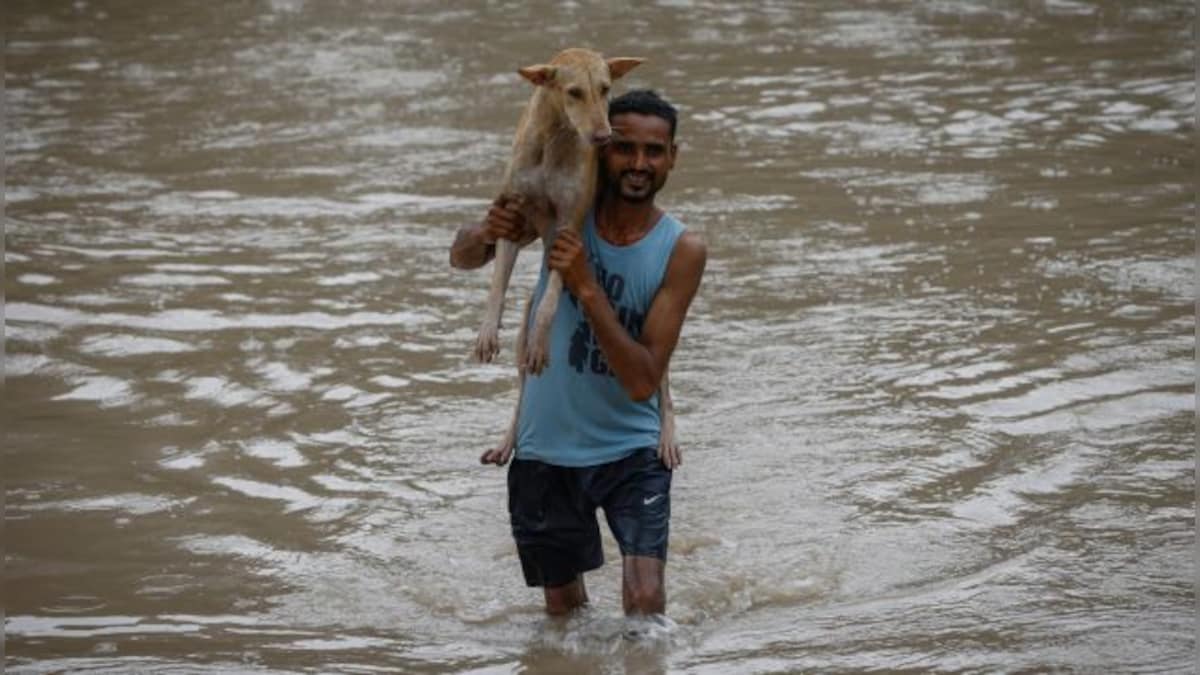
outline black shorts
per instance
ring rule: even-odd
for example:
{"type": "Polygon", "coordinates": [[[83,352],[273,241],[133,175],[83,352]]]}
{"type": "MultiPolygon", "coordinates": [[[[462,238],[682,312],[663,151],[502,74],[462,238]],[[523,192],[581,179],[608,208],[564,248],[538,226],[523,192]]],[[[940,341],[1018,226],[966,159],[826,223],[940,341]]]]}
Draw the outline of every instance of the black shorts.
{"type": "Polygon", "coordinates": [[[601,537],[595,511],[601,507],[623,556],[647,556],[666,560],[670,508],[671,471],[663,465],[654,448],[645,448],[612,463],[588,467],[564,467],[546,464],[536,460],[513,460],[508,473],[508,500],[511,524],[526,582],[530,586],[556,587],[572,582],[580,573],[598,568],[603,564],[601,537]]]}

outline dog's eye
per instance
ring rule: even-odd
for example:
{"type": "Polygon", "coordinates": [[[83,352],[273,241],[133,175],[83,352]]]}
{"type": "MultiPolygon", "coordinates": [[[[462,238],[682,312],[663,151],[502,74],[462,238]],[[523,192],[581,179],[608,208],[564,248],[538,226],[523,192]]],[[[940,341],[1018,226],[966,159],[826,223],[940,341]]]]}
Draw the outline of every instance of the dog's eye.
{"type": "Polygon", "coordinates": [[[602,96],[607,96],[610,90],[610,87],[606,85],[602,85],[600,89],[600,92],[602,96]]]}
{"type": "Polygon", "coordinates": [[[581,88],[573,87],[568,89],[568,93],[572,98],[579,99],[583,99],[583,92],[581,88]]]}

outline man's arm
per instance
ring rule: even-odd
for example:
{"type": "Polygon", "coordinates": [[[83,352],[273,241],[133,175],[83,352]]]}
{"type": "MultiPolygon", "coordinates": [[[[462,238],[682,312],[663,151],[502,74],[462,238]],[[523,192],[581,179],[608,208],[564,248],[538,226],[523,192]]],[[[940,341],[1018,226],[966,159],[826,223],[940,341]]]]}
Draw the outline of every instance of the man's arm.
{"type": "Polygon", "coordinates": [[[483,266],[495,256],[495,240],[503,238],[527,244],[532,238],[528,236],[525,219],[515,202],[499,196],[491,205],[483,221],[476,225],[466,225],[460,228],[450,249],[450,266],[461,269],[474,269],[483,266]]]}
{"type": "Polygon", "coordinates": [[[663,282],[650,306],[639,340],[634,340],[620,323],[617,315],[587,264],[582,242],[578,234],[564,230],[558,233],[549,258],[549,266],[562,274],[565,285],[578,300],[605,357],[622,386],[633,399],[639,401],[648,399],[657,391],[679,337],[687,311],[698,289],[706,263],[706,247],[699,235],[687,231],[678,239],[666,270],[663,282]]]}

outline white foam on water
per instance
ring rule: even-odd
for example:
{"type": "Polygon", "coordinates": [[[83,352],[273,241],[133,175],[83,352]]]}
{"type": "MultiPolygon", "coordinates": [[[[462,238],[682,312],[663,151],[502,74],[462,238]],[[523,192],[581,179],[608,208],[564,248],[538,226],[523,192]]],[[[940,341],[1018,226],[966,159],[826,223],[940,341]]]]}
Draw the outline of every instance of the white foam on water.
{"type": "Polygon", "coordinates": [[[371,382],[385,388],[402,388],[410,385],[410,380],[402,377],[398,377],[387,375],[380,375],[371,378],[371,382]]]}
{"type": "Polygon", "coordinates": [[[1055,379],[1061,375],[1056,371],[1042,371],[1025,373],[992,379],[986,379],[976,384],[952,386],[951,385],[941,386],[929,392],[923,393],[926,397],[951,401],[986,396],[993,396],[1037,382],[1049,379],[1055,379]]]}
{"type": "Polygon", "coordinates": [[[9,304],[6,308],[7,320],[36,322],[66,327],[84,325],[104,325],[165,331],[199,332],[235,329],[304,328],[327,330],[370,325],[423,325],[437,321],[432,315],[415,311],[386,313],[372,312],[357,312],[340,315],[318,312],[307,312],[288,314],[260,314],[226,315],[214,310],[180,309],[168,310],[151,315],[134,315],[114,313],[96,314],[66,308],[20,302],[9,304]]]}
{"type": "Polygon", "coordinates": [[[177,286],[230,285],[231,281],[223,277],[211,275],[161,274],[144,274],[140,275],[128,275],[120,278],[120,282],[138,286],[152,287],[177,286]]]}
{"type": "Polygon", "coordinates": [[[324,474],[318,474],[311,477],[313,481],[328,490],[338,492],[370,493],[383,491],[382,486],[376,484],[350,480],[339,476],[324,474]]]}
{"type": "Polygon", "coordinates": [[[1163,392],[1146,392],[1094,403],[1083,404],[1062,410],[1010,421],[999,419],[988,424],[995,429],[1014,435],[1036,435],[1069,432],[1093,432],[1158,421],[1172,416],[1195,411],[1195,395],[1163,392]]]}
{"type": "Polygon", "coordinates": [[[786,118],[807,117],[826,110],[827,106],[820,102],[801,102],[796,103],[753,110],[749,116],[753,118],[764,118],[773,119],[786,118]]]}
{"type": "Polygon", "coordinates": [[[313,378],[311,374],[293,370],[288,364],[281,362],[259,363],[254,370],[267,381],[267,390],[276,391],[301,391],[312,387],[313,378]]]}
{"type": "Polygon", "coordinates": [[[178,263],[159,263],[150,266],[157,271],[166,272],[203,272],[212,271],[230,274],[261,275],[289,273],[297,269],[291,266],[273,265],[228,264],[230,265],[212,264],[178,263]]]}
{"type": "Polygon", "coordinates": [[[70,305],[78,305],[100,307],[127,303],[128,300],[115,296],[99,294],[100,293],[87,293],[85,294],[74,295],[63,297],[60,303],[70,305]]]}
{"type": "Polygon", "coordinates": [[[1137,115],[1148,109],[1146,105],[1137,104],[1125,101],[1118,101],[1105,106],[1100,113],[1106,116],[1130,116],[1137,115]]]}
{"type": "Polygon", "coordinates": [[[293,512],[313,508],[321,504],[322,499],[293,486],[277,485],[248,479],[220,476],[213,479],[213,483],[220,485],[246,496],[261,499],[284,502],[286,506],[285,512],[293,512]]]}
{"type": "Polygon", "coordinates": [[[18,283],[29,285],[41,286],[59,283],[59,279],[53,276],[35,273],[28,273],[17,276],[18,283]]]}
{"type": "Polygon", "coordinates": [[[953,205],[984,201],[989,197],[993,187],[983,182],[970,183],[940,182],[934,184],[926,185],[919,188],[916,197],[918,203],[928,205],[953,205]]]}
{"type": "Polygon", "coordinates": [[[91,336],[83,340],[79,346],[80,352],[103,356],[114,357],[135,356],[164,353],[183,353],[197,351],[197,346],[176,340],[161,338],[132,335],[106,334],[91,336]]]}
{"type": "Polygon", "coordinates": [[[338,337],[334,344],[334,348],[344,349],[362,347],[376,347],[394,342],[393,338],[377,335],[360,335],[351,337],[343,336],[338,337]]]}
{"type": "Polygon", "coordinates": [[[208,400],[221,406],[229,408],[251,404],[257,407],[264,407],[272,405],[274,401],[266,397],[262,393],[217,376],[191,378],[184,381],[187,388],[184,398],[198,400],[208,400]]]}
{"type": "Polygon", "coordinates": [[[69,392],[55,396],[52,400],[72,400],[93,401],[99,403],[103,407],[113,407],[130,403],[136,398],[128,381],[109,376],[96,375],[94,376],[80,376],[72,378],[77,384],[75,388],[69,392]]]}
{"type": "Polygon", "coordinates": [[[118,635],[165,634],[194,633],[201,631],[201,625],[185,623],[159,623],[143,617],[123,616],[61,617],[42,617],[26,615],[9,616],[5,623],[5,630],[8,635],[30,638],[85,638],[118,635]]]}
{"type": "Polygon", "coordinates": [[[202,467],[206,462],[203,454],[197,453],[193,453],[160,459],[158,465],[164,469],[181,471],[202,467]]]}
{"type": "Polygon", "coordinates": [[[396,644],[394,641],[381,638],[342,635],[332,638],[314,638],[298,640],[277,646],[284,649],[293,649],[303,651],[315,651],[324,652],[344,650],[356,650],[374,648],[389,648],[396,644]]]}
{"type": "Polygon", "coordinates": [[[1169,117],[1156,115],[1151,117],[1138,119],[1133,121],[1129,124],[1129,128],[1136,131],[1157,132],[1168,132],[1175,131],[1181,127],[1180,123],[1169,117]]]}
{"type": "Polygon", "coordinates": [[[9,353],[4,356],[4,376],[9,377],[17,377],[31,375],[48,368],[53,362],[49,357],[41,354],[9,353]]]}
{"type": "Polygon", "coordinates": [[[66,252],[90,258],[108,259],[113,258],[147,259],[158,258],[180,257],[188,254],[183,252],[163,249],[142,248],[106,249],[92,247],[86,248],[63,245],[48,245],[42,246],[44,250],[66,252]]]}
{"type": "MultiPolygon", "coordinates": [[[[351,143],[375,148],[379,147],[440,146],[448,144],[471,144],[479,142],[482,132],[444,127],[421,127],[396,125],[385,131],[358,136],[351,140],[351,143]]],[[[491,133],[493,142],[499,142],[500,137],[491,133]]],[[[510,76],[505,74],[506,83],[510,76]]]]}
{"type": "Polygon", "coordinates": [[[277,197],[197,198],[190,193],[175,193],[161,194],[147,200],[116,202],[109,207],[124,211],[148,211],[161,216],[199,216],[221,218],[244,217],[315,217],[322,216],[345,217],[352,216],[363,217],[381,210],[401,209],[407,212],[438,212],[453,208],[478,208],[490,203],[485,199],[403,193],[380,192],[360,195],[353,201],[343,201],[317,197],[277,197]]]}
{"type": "Polygon", "coordinates": [[[133,493],[128,493],[78,499],[41,502],[9,506],[17,511],[61,511],[65,512],[78,511],[116,511],[135,516],[139,516],[169,511],[183,507],[195,501],[196,497],[181,499],[173,499],[161,496],[133,493]]]}
{"type": "Polygon", "coordinates": [[[1185,385],[1193,380],[1188,370],[1169,364],[1151,364],[1140,370],[1120,370],[1099,375],[1066,379],[1047,383],[1018,396],[994,399],[961,407],[964,412],[986,418],[1006,418],[1023,417],[1046,413],[1058,408],[1089,402],[1107,397],[1124,396],[1152,388],[1185,385]]]}
{"type": "Polygon", "coordinates": [[[241,443],[241,448],[246,454],[256,458],[269,461],[281,468],[288,468],[304,466],[310,462],[300,453],[294,444],[277,439],[259,438],[241,443]]]}
{"type": "Polygon", "coordinates": [[[975,114],[960,117],[956,114],[955,118],[962,120],[948,124],[942,129],[948,134],[955,136],[976,138],[991,135],[995,136],[1011,128],[1012,122],[1001,117],[988,114],[975,114]]]}
{"type": "Polygon", "coordinates": [[[363,393],[355,397],[344,403],[344,408],[353,409],[369,407],[392,397],[391,393],[363,393]]]}
{"type": "Polygon", "coordinates": [[[353,272],[335,276],[318,278],[317,284],[323,286],[357,285],[366,282],[377,281],[383,278],[378,273],[370,272],[353,272]]]}
{"type": "Polygon", "coordinates": [[[28,187],[6,185],[4,192],[4,198],[7,203],[12,204],[35,200],[40,197],[40,193],[28,187]]]}
{"type": "Polygon", "coordinates": [[[347,401],[364,393],[362,390],[349,385],[341,385],[328,390],[321,396],[321,400],[343,401],[347,401]]]}
{"type": "Polygon", "coordinates": [[[308,261],[323,260],[327,258],[326,254],[311,252],[285,252],[274,255],[274,258],[281,260],[296,261],[308,261]]]}

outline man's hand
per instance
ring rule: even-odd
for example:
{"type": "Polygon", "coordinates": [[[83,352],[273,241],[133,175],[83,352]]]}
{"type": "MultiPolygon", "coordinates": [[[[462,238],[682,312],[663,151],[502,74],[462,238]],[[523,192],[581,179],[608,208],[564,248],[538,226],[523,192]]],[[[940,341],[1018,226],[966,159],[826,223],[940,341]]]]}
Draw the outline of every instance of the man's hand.
{"type": "Polygon", "coordinates": [[[595,284],[595,278],[587,263],[587,253],[581,237],[578,233],[564,229],[557,233],[552,247],[549,254],[548,265],[551,269],[559,272],[562,277],[565,286],[574,296],[579,297],[582,291],[595,284]]]}
{"type": "Polygon", "coordinates": [[[483,221],[476,225],[465,226],[459,229],[450,251],[450,264],[454,267],[462,269],[473,269],[483,266],[495,256],[494,246],[497,240],[506,239],[516,242],[519,246],[529,243],[536,235],[525,220],[522,209],[524,198],[519,195],[501,195],[493,201],[483,221]]]}
{"type": "Polygon", "coordinates": [[[521,241],[525,233],[527,225],[521,209],[523,198],[519,196],[500,195],[493,201],[484,220],[480,225],[479,236],[485,245],[493,245],[500,238],[508,239],[515,242],[521,241]]]}

